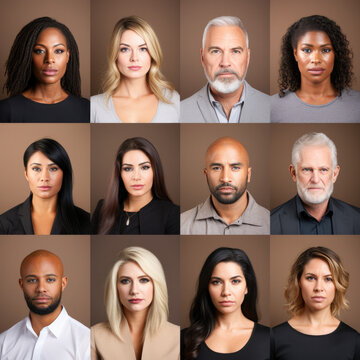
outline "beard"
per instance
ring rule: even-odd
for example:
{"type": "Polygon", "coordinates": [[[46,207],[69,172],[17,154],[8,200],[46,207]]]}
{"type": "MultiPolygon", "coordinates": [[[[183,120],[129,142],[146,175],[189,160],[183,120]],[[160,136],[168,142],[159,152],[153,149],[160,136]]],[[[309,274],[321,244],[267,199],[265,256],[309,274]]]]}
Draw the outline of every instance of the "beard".
{"type": "Polygon", "coordinates": [[[230,183],[223,183],[215,187],[212,186],[209,182],[208,178],[207,177],[207,181],[209,189],[211,193],[219,203],[224,204],[232,204],[238,201],[242,196],[245,192],[247,187],[247,183],[245,182],[240,188],[230,183]],[[223,188],[224,187],[231,188],[235,190],[235,191],[229,194],[224,194],[220,192],[221,188],[223,188]]]}
{"type": "Polygon", "coordinates": [[[238,73],[231,69],[227,68],[222,69],[215,73],[214,80],[210,79],[210,78],[207,73],[205,68],[204,67],[204,72],[207,79],[212,88],[213,88],[218,92],[224,94],[229,94],[234,92],[238,90],[241,86],[242,85],[246,75],[246,71],[243,76],[244,77],[240,77],[238,73]],[[234,74],[235,77],[218,78],[218,76],[222,74],[223,73],[230,73],[234,74]]]}
{"type": "MultiPolygon", "coordinates": [[[[334,186],[334,185],[332,181],[326,188],[320,187],[324,190],[319,194],[313,194],[309,191],[307,187],[299,183],[301,182],[297,182],[297,191],[300,198],[305,204],[320,204],[328,200],[333,192],[334,186]]],[[[316,187],[313,185],[311,185],[312,188],[316,187]]]]}
{"type": "Polygon", "coordinates": [[[57,298],[53,298],[51,304],[46,307],[38,307],[32,303],[33,299],[28,296],[29,295],[24,294],[24,297],[26,301],[28,307],[30,311],[36,314],[41,315],[45,315],[50,314],[55,311],[58,307],[61,301],[61,294],[62,296],[61,292],[57,298]]]}

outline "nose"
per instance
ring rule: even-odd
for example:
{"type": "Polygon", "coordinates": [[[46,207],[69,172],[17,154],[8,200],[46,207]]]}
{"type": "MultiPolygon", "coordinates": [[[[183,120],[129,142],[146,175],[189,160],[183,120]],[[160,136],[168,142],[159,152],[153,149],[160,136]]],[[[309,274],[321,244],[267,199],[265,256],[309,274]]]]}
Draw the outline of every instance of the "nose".
{"type": "Polygon", "coordinates": [[[36,289],[38,293],[41,293],[46,292],[45,281],[41,279],[40,278],[37,282],[37,286],[36,289]]]}
{"type": "Polygon", "coordinates": [[[319,178],[319,174],[317,170],[315,170],[312,172],[312,176],[311,179],[312,183],[318,183],[320,179],[319,178]]]}
{"type": "Polygon", "coordinates": [[[222,286],[221,293],[222,296],[225,297],[229,296],[231,292],[230,291],[230,284],[226,281],[225,281],[222,286]]]}
{"type": "Polygon", "coordinates": [[[138,61],[138,51],[136,50],[132,50],[131,52],[130,61],[134,62],[138,61]]]}
{"type": "Polygon", "coordinates": [[[47,51],[45,57],[45,63],[54,63],[55,61],[54,56],[50,53],[52,52],[47,51]]]}
{"type": "Polygon", "coordinates": [[[220,181],[225,183],[226,182],[231,182],[230,168],[226,166],[222,169],[221,174],[221,176],[220,181]]]}
{"type": "Polygon", "coordinates": [[[317,292],[321,292],[323,290],[323,286],[322,281],[321,279],[317,279],[315,283],[315,286],[314,291],[317,292]]]}
{"type": "Polygon", "coordinates": [[[225,51],[222,54],[220,66],[226,68],[226,67],[230,67],[231,66],[230,57],[230,56],[229,52],[225,51]]]}
{"type": "Polygon", "coordinates": [[[133,295],[138,294],[138,290],[136,282],[133,281],[131,284],[130,292],[132,296],[133,295]]]}
{"type": "Polygon", "coordinates": [[[47,170],[48,169],[43,169],[41,173],[41,181],[49,181],[49,174],[47,170]]]}
{"type": "Polygon", "coordinates": [[[140,169],[139,168],[135,168],[133,171],[132,176],[133,174],[133,180],[139,180],[141,177],[140,169]]]}
{"type": "Polygon", "coordinates": [[[311,59],[312,63],[319,63],[321,62],[321,58],[319,52],[314,50],[311,55],[311,59]]]}

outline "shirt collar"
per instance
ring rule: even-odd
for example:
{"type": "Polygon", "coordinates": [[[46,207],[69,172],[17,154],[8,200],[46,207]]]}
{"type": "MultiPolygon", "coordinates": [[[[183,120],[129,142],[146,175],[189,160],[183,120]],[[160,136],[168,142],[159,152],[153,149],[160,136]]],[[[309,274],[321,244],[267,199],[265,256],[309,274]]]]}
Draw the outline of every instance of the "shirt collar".
{"type": "MultiPolygon", "coordinates": [[[[243,90],[240,98],[238,102],[233,105],[236,106],[242,104],[245,100],[246,93],[246,89],[247,85],[246,86],[246,82],[244,79],[243,84],[243,90]]],[[[213,96],[210,90],[210,85],[208,84],[207,86],[207,90],[208,96],[210,103],[214,108],[215,104],[220,104],[213,96]]]]}
{"type": "MultiPolygon", "coordinates": [[[[56,319],[49,325],[41,330],[42,332],[44,329],[48,329],[57,339],[60,336],[63,330],[68,322],[69,318],[69,316],[64,306],[62,309],[60,313],[56,319]]],[[[31,324],[30,315],[26,318],[26,326],[27,330],[37,337],[37,335],[34,331],[31,324]]]]}
{"type": "MultiPolygon", "coordinates": [[[[298,194],[296,196],[296,208],[298,217],[300,217],[302,214],[307,216],[313,218],[304,207],[303,203],[298,194]]],[[[331,196],[329,199],[329,200],[327,208],[325,213],[324,216],[332,216],[333,212],[333,201],[331,196]]]]}

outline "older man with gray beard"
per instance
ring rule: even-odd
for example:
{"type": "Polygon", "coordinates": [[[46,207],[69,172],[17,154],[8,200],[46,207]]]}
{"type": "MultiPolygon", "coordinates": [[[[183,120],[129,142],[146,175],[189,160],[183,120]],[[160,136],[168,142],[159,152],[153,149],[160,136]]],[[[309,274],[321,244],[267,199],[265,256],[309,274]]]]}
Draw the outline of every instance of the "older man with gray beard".
{"type": "Polygon", "coordinates": [[[270,97],[251,87],[245,80],[246,73],[249,65],[250,53],[248,35],[240,19],[232,16],[223,16],[211,20],[204,29],[201,52],[201,61],[208,84],[193,95],[181,102],[180,122],[193,123],[259,123],[270,122],[270,97]]]}
{"type": "Polygon", "coordinates": [[[271,234],[341,234],[360,234],[360,209],[344,202],[331,197],[335,183],[340,172],[340,168],[337,162],[337,153],[335,145],[324,133],[310,133],[302,136],[295,142],[292,151],[292,163],[290,167],[290,174],[297,187],[297,195],[290,200],[271,211],[271,234]]]}

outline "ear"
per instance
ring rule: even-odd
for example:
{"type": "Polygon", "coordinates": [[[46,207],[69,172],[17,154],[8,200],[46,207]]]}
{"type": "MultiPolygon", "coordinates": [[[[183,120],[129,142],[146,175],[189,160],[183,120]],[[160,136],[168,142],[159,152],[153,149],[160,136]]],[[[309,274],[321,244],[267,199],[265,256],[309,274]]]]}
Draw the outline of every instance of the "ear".
{"type": "Polygon", "coordinates": [[[68,278],[69,277],[65,276],[63,277],[62,278],[62,292],[66,287],[68,282],[68,278]]]}
{"type": "Polygon", "coordinates": [[[22,290],[23,288],[23,279],[21,278],[19,278],[19,285],[22,290]]]}
{"type": "Polygon", "coordinates": [[[334,170],[333,175],[333,180],[332,178],[333,183],[335,183],[339,174],[340,170],[340,166],[338,165],[337,165],[334,170]]]}
{"type": "Polygon", "coordinates": [[[208,171],[206,167],[205,169],[204,167],[203,172],[205,176],[206,178],[207,176],[208,171]]]}
{"type": "Polygon", "coordinates": [[[249,66],[250,58],[250,49],[247,49],[248,55],[247,64],[247,68],[249,66]]]}
{"type": "Polygon", "coordinates": [[[201,62],[201,63],[204,68],[204,55],[203,48],[200,48],[201,62]]]}
{"type": "Polygon", "coordinates": [[[246,286],[245,295],[248,294],[248,290],[246,286]]]}
{"type": "Polygon", "coordinates": [[[68,49],[67,51],[67,64],[69,61],[70,56],[70,52],[68,49]]]}
{"type": "Polygon", "coordinates": [[[247,182],[250,183],[251,177],[252,169],[250,166],[248,169],[247,180],[247,182]]]}
{"type": "Polygon", "coordinates": [[[27,174],[27,170],[28,169],[24,168],[24,174],[27,181],[29,181],[27,174]]]}
{"type": "Polygon", "coordinates": [[[295,168],[291,163],[289,167],[290,174],[294,182],[296,182],[297,179],[296,174],[296,170],[295,168]]]}
{"type": "Polygon", "coordinates": [[[293,51],[294,57],[296,61],[297,62],[298,62],[297,51],[298,50],[294,48],[293,51]]]}

